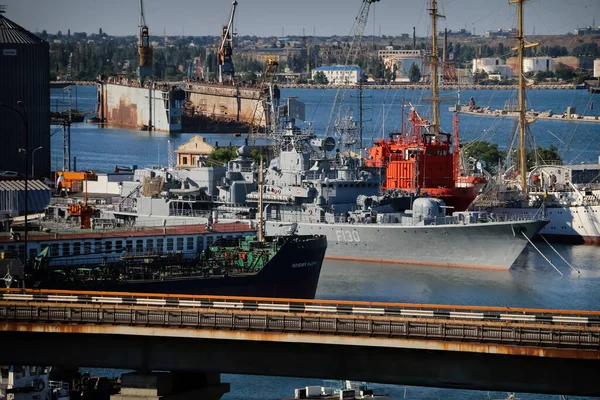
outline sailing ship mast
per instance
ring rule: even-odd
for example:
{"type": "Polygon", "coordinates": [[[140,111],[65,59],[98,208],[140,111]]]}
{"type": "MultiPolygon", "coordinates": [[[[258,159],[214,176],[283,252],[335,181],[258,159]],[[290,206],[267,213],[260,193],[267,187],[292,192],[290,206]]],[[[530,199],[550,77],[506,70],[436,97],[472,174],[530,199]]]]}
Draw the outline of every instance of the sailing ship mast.
{"type": "Polygon", "coordinates": [[[432,52],[431,56],[432,80],[432,98],[431,98],[433,110],[433,120],[432,124],[433,128],[433,132],[435,135],[439,134],[440,121],[439,120],[439,102],[441,99],[439,98],[438,81],[438,64],[439,60],[437,44],[437,18],[444,18],[444,16],[438,14],[437,9],[437,0],[431,0],[431,6],[430,13],[432,20],[431,22],[432,26],[432,52]]]}
{"type": "Polygon", "coordinates": [[[517,4],[518,8],[518,46],[512,50],[518,50],[518,64],[519,86],[519,121],[520,143],[519,151],[520,155],[520,160],[519,165],[521,186],[524,194],[527,194],[527,168],[526,157],[525,138],[527,121],[526,120],[526,103],[525,94],[526,84],[524,76],[524,49],[537,46],[540,43],[525,44],[524,35],[523,5],[526,0],[509,0],[509,4],[517,4]]]}

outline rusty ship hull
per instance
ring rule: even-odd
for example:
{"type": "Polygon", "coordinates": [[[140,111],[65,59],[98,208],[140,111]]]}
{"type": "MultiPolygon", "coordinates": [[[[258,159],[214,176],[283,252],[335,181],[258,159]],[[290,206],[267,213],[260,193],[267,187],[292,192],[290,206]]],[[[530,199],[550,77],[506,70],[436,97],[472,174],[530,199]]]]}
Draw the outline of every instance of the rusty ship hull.
{"type": "Polygon", "coordinates": [[[206,83],[188,83],[185,88],[187,101],[184,111],[184,130],[194,129],[204,132],[231,133],[246,132],[250,125],[255,125],[262,129],[268,124],[268,113],[259,87],[247,87],[206,83]]]}
{"type": "Polygon", "coordinates": [[[137,129],[161,131],[169,133],[182,131],[182,113],[185,100],[185,91],[178,87],[166,84],[151,83],[144,86],[138,86],[136,82],[126,82],[115,80],[98,83],[98,106],[97,115],[100,122],[137,129]]]}

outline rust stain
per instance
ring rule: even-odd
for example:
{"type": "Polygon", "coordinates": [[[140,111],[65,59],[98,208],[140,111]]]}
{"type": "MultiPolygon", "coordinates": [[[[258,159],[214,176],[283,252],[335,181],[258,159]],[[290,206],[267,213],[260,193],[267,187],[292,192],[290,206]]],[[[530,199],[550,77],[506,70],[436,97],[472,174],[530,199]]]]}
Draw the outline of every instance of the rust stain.
{"type": "Polygon", "coordinates": [[[47,333],[104,334],[111,335],[156,336],[164,337],[254,341],[288,343],[322,344],[341,346],[357,346],[399,348],[411,350],[424,350],[481,353],[493,355],[510,355],[536,357],[574,359],[600,360],[600,351],[594,350],[542,348],[481,343],[465,343],[428,340],[329,335],[325,333],[316,334],[312,333],[308,334],[265,332],[254,332],[181,328],[116,326],[100,325],[66,325],[23,323],[0,323],[0,331],[47,333]]]}

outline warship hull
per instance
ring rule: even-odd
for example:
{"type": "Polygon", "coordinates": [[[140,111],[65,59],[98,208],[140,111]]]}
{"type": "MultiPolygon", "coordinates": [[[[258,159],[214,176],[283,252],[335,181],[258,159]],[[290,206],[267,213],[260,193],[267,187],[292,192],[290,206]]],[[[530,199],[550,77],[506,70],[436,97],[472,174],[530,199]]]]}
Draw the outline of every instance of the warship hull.
{"type": "MultiPolygon", "coordinates": [[[[549,222],[543,220],[486,223],[416,226],[402,226],[391,224],[355,224],[297,223],[297,234],[321,234],[327,236],[328,244],[326,258],[346,260],[419,265],[502,270],[508,270],[528,243],[523,233],[530,239],[549,222]]],[[[284,234],[291,224],[275,221],[266,221],[266,230],[268,234],[284,234]]]]}

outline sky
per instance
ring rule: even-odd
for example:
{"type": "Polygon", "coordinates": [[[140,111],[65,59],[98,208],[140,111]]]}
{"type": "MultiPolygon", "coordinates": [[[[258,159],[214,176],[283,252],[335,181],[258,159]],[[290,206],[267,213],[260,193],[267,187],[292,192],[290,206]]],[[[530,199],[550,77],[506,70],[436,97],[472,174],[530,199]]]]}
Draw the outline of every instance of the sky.
{"type": "MultiPolygon", "coordinates": [[[[240,35],[272,36],[303,35],[329,36],[350,34],[361,4],[363,0],[238,0],[234,24],[234,30],[240,35]]],[[[99,28],[111,35],[137,35],[140,9],[138,0],[0,0],[0,4],[6,4],[6,17],[34,33],[44,30],[50,33],[62,31],[97,33],[99,28]]],[[[192,36],[219,35],[221,27],[228,22],[232,0],[144,0],[146,22],[152,35],[187,35],[192,36]]],[[[600,0],[530,0],[525,3],[525,34],[563,34],[588,25],[600,26],[600,0]]],[[[464,28],[478,36],[488,30],[505,29],[516,27],[516,5],[509,5],[507,0],[438,0],[440,12],[447,18],[438,22],[438,31],[447,28],[453,30],[464,28]]],[[[382,0],[372,5],[365,34],[397,36],[403,33],[411,33],[414,25],[418,36],[427,36],[430,29],[429,17],[426,10],[430,0],[382,0]]]]}

